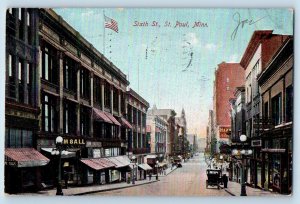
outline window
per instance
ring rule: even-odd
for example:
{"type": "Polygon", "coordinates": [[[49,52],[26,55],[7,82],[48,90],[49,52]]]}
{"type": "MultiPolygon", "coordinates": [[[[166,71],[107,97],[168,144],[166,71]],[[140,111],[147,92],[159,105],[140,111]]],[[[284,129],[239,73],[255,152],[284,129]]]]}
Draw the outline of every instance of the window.
{"type": "Polygon", "coordinates": [[[272,98],[272,118],[274,125],[278,125],[281,124],[282,120],[282,116],[281,116],[282,114],[281,93],[272,98]]]}
{"type": "Polygon", "coordinates": [[[9,77],[12,77],[12,55],[9,54],[8,59],[8,71],[9,77]]]}
{"type": "Polygon", "coordinates": [[[229,86],[227,86],[226,89],[228,92],[230,90],[229,86]]]}
{"type": "Polygon", "coordinates": [[[264,107],[264,116],[262,116],[266,119],[268,119],[269,115],[268,112],[269,114],[268,102],[265,102],[264,107]]]}
{"type": "Polygon", "coordinates": [[[64,61],[64,88],[75,92],[76,91],[77,83],[76,66],[76,62],[72,60],[69,58],[65,58],[64,61]]]}
{"type": "Polygon", "coordinates": [[[49,45],[44,45],[46,46],[42,47],[42,73],[42,79],[46,80],[52,83],[57,84],[58,67],[57,64],[58,60],[57,59],[57,53],[56,49],[55,49],[49,45]]]}
{"type": "Polygon", "coordinates": [[[18,13],[19,17],[18,15],[20,21],[21,19],[22,21],[22,9],[20,7],[18,10],[19,14],[18,13]]]}
{"type": "Polygon", "coordinates": [[[105,85],[105,96],[103,97],[105,97],[104,101],[105,99],[105,104],[104,104],[106,108],[110,108],[111,104],[110,105],[111,101],[111,94],[110,85],[111,84],[107,83],[105,85]]]}
{"type": "Polygon", "coordinates": [[[118,91],[115,89],[113,89],[113,109],[114,111],[118,111],[118,100],[119,102],[118,91]]]}
{"type": "Polygon", "coordinates": [[[90,95],[90,82],[89,71],[86,69],[81,69],[80,72],[80,89],[81,97],[87,99],[89,99],[90,95]]]}
{"type": "Polygon", "coordinates": [[[226,80],[227,84],[229,82],[229,78],[227,76],[226,80]]]}
{"type": "Polygon", "coordinates": [[[8,8],[8,11],[11,15],[13,13],[12,8],[8,8]]]}
{"type": "Polygon", "coordinates": [[[32,147],[33,145],[33,139],[32,141],[33,134],[31,130],[21,129],[11,128],[7,128],[6,126],[5,133],[5,147],[8,148],[19,148],[32,147]]]}
{"type": "Polygon", "coordinates": [[[82,136],[88,136],[89,134],[89,128],[90,116],[89,112],[90,113],[89,109],[83,106],[81,106],[80,109],[80,132],[82,136]]]}
{"type": "Polygon", "coordinates": [[[286,102],[285,106],[286,105],[285,109],[286,115],[286,122],[291,122],[293,119],[293,87],[291,84],[290,86],[286,88],[286,102]]]}
{"type": "Polygon", "coordinates": [[[42,130],[46,132],[56,132],[56,127],[57,117],[56,108],[55,97],[45,94],[43,94],[42,101],[42,126],[43,124],[42,130]]]}
{"type": "Polygon", "coordinates": [[[30,19],[31,21],[30,17],[30,14],[27,10],[27,26],[30,26],[30,19]]]}
{"type": "Polygon", "coordinates": [[[102,104],[102,99],[101,84],[101,79],[99,77],[95,76],[94,79],[94,86],[93,88],[94,94],[93,98],[95,103],[97,103],[100,107],[102,104]]]}
{"type": "Polygon", "coordinates": [[[63,130],[65,134],[76,134],[77,115],[76,113],[77,113],[76,109],[76,105],[68,101],[64,101],[64,105],[63,120],[63,126],[64,126],[63,130]]]}

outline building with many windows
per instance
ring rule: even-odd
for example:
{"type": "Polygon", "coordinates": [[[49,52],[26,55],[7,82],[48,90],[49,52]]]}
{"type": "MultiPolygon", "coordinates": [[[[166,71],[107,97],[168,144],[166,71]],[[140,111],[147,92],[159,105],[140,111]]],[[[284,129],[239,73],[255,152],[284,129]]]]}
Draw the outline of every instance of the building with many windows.
{"type": "MultiPolygon", "coordinates": [[[[128,146],[127,133],[131,128],[130,123],[126,120],[127,112],[126,104],[127,93],[126,89],[129,84],[125,74],[97,50],[73,28],[51,9],[7,9],[6,52],[6,117],[5,172],[6,192],[16,192],[40,189],[43,183],[47,185],[56,185],[59,167],[70,185],[77,185],[107,183],[119,181],[124,181],[131,171],[129,167],[130,161],[126,154],[128,146]],[[58,158],[51,153],[55,147],[55,140],[57,136],[63,136],[63,147],[66,154],[62,156],[62,165],[58,167],[58,158]],[[31,161],[25,164],[23,159],[31,161]]],[[[144,136],[146,123],[144,118],[144,136]]]]}
{"type": "Polygon", "coordinates": [[[131,159],[134,155],[136,158],[136,162],[138,166],[137,171],[137,179],[146,179],[146,174],[149,169],[150,171],[150,166],[143,164],[146,163],[145,158],[150,152],[150,139],[147,135],[146,128],[146,123],[147,111],[149,107],[149,103],[136,92],[130,88],[127,92],[127,118],[132,127],[128,133],[128,154],[131,155],[131,159]]]}

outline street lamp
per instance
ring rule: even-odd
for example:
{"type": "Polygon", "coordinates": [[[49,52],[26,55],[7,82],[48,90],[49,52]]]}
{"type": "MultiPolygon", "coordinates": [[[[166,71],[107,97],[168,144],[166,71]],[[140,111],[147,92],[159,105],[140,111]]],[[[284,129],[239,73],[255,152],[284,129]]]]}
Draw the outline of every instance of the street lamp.
{"type": "Polygon", "coordinates": [[[132,184],[135,184],[135,163],[136,157],[135,156],[131,156],[133,157],[131,158],[133,167],[132,172],[132,184]]]}
{"type": "Polygon", "coordinates": [[[156,174],[157,172],[156,176],[156,180],[158,180],[158,163],[159,163],[157,159],[156,164],[156,174]]]}
{"type": "Polygon", "coordinates": [[[57,188],[56,195],[63,195],[63,193],[61,183],[61,155],[66,155],[67,153],[63,148],[62,144],[63,142],[63,138],[61,136],[57,136],[55,141],[56,145],[56,148],[53,148],[51,152],[52,155],[57,155],[58,157],[59,162],[58,163],[58,173],[57,188]]]}
{"type": "Polygon", "coordinates": [[[244,179],[245,179],[245,167],[246,165],[244,159],[244,155],[248,155],[252,154],[252,150],[251,149],[249,150],[245,150],[244,147],[244,143],[247,139],[247,136],[246,135],[242,135],[240,136],[240,140],[242,143],[242,151],[241,149],[240,153],[242,157],[241,168],[242,166],[241,171],[242,171],[241,174],[241,194],[239,195],[243,196],[247,196],[246,191],[246,183],[244,179]]]}

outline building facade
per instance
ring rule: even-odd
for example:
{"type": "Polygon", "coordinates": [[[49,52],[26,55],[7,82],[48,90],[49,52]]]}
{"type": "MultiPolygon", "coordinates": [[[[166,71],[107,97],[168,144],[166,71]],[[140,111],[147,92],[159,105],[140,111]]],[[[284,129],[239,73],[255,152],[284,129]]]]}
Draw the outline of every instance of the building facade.
{"type": "MultiPolygon", "coordinates": [[[[132,126],[127,120],[128,116],[127,103],[127,93],[126,89],[129,84],[124,73],[98,51],[73,28],[51,9],[7,9],[6,50],[6,116],[5,172],[6,192],[19,192],[28,190],[32,191],[40,189],[43,185],[56,185],[59,169],[62,173],[61,177],[66,178],[69,185],[99,184],[123,181],[131,174],[130,161],[127,155],[128,151],[128,131],[132,133],[132,126]],[[62,155],[62,165],[58,166],[58,157],[50,154],[56,146],[55,140],[58,135],[63,137],[63,145],[66,155],[62,155]],[[25,164],[21,162],[20,154],[31,162],[25,164]]],[[[146,137],[146,110],[144,106],[143,115],[137,116],[141,122],[140,129],[141,137],[146,137]]]]}
{"type": "Polygon", "coordinates": [[[283,42],[258,78],[258,85],[260,90],[261,102],[261,106],[260,107],[262,123],[258,124],[259,137],[252,141],[252,146],[255,146],[256,150],[255,159],[260,158],[261,163],[257,163],[255,171],[257,176],[256,177],[255,184],[267,190],[275,191],[284,194],[290,194],[292,191],[292,173],[293,168],[292,161],[293,156],[292,152],[293,142],[293,89],[293,76],[294,60],[293,37],[289,36],[283,42]],[[256,145],[256,143],[260,144],[262,145],[256,145]]]}
{"type": "Polygon", "coordinates": [[[128,120],[132,126],[132,129],[128,133],[128,154],[136,157],[136,164],[141,166],[137,170],[137,179],[146,179],[146,172],[148,169],[143,168],[145,162],[145,158],[150,152],[150,144],[149,146],[150,139],[147,135],[146,128],[146,123],[147,111],[149,107],[149,103],[133,90],[129,89],[127,92],[127,116],[128,120]]]}
{"type": "Polygon", "coordinates": [[[261,121],[261,106],[262,108],[261,100],[261,96],[259,87],[257,79],[260,75],[265,69],[267,65],[272,59],[277,50],[288,37],[287,35],[283,35],[273,34],[273,31],[269,30],[260,30],[254,32],[240,62],[241,66],[245,69],[245,73],[244,77],[245,81],[245,94],[246,112],[245,116],[246,130],[247,141],[250,142],[254,152],[253,157],[249,160],[247,162],[251,170],[250,179],[248,179],[248,182],[256,187],[260,188],[264,188],[264,183],[261,182],[262,161],[261,156],[260,149],[262,144],[259,138],[259,125],[261,121]]]}
{"type": "Polygon", "coordinates": [[[213,102],[214,124],[214,132],[216,140],[216,144],[215,151],[220,153],[220,146],[224,144],[229,144],[229,137],[228,132],[230,132],[231,121],[230,116],[230,108],[229,99],[233,97],[235,88],[244,84],[243,75],[244,77],[244,70],[239,63],[227,63],[223,62],[219,64],[217,70],[215,71],[214,92],[213,102]]]}

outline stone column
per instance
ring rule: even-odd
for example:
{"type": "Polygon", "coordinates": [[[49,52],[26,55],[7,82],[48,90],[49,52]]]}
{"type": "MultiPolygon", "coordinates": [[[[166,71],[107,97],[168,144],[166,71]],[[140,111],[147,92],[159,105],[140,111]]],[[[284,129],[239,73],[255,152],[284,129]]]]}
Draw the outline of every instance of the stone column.
{"type": "Polygon", "coordinates": [[[27,74],[29,66],[29,65],[26,61],[22,61],[22,75],[21,79],[22,78],[23,94],[24,103],[27,104],[28,104],[28,89],[27,74]]]}
{"type": "Polygon", "coordinates": [[[114,100],[113,95],[113,89],[114,89],[113,85],[110,85],[110,91],[111,95],[110,93],[111,101],[110,102],[111,106],[110,108],[111,110],[112,115],[113,113],[113,104],[114,100]]]}
{"type": "Polygon", "coordinates": [[[118,115],[121,116],[121,90],[118,89],[118,115]]]}
{"type": "Polygon", "coordinates": [[[142,112],[143,111],[139,110],[140,114],[140,122],[139,120],[140,126],[140,147],[143,148],[143,133],[142,129],[143,131],[142,124],[142,112]]]}
{"type": "Polygon", "coordinates": [[[15,19],[15,36],[18,40],[19,36],[19,10],[22,8],[15,8],[17,9],[13,9],[13,16],[15,17],[14,21],[15,19]]]}

